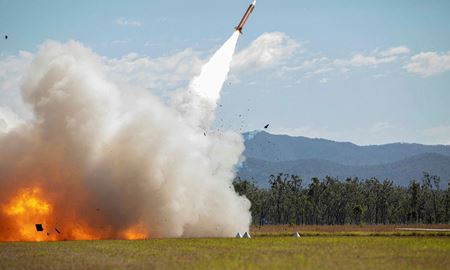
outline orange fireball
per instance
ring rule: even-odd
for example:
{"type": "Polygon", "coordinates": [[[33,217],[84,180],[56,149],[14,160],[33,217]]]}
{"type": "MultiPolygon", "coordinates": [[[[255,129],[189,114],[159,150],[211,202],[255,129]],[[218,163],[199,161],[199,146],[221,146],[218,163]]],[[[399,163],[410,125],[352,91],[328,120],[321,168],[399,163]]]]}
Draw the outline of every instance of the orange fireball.
{"type": "Polygon", "coordinates": [[[42,197],[42,192],[40,188],[35,187],[33,188],[26,188],[22,189],[7,203],[2,207],[2,211],[11,221],[12,228],[9,228],[10,234],[8,238],[12,238],[13,240],[30,241],[34,241],[53,240],[53,238],[45,232],[37,232],[35,225],[38,224],[43,224],[44,228],[48,222],[53,210],[51,204],[42,197]]]}

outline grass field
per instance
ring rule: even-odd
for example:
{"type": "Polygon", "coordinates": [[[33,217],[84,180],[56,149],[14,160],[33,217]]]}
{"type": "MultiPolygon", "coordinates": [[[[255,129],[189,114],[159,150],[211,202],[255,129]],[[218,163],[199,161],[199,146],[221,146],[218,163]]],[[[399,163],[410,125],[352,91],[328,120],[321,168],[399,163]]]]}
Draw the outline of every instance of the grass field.
{"type": "Polygon", "coordinates": [[[391,225],[300,225],[296,226],[278,225],[252,226],[251,230],[253,235],[258,236],[290,236],[293,232],[298,231],[305,236],[446,236],[450,237],[450,232],[428,231],[429,232],[419,231],[410,231],[398,230],[401,228],[412,228],[435,229],[445,229],[450,230],[450,224],[435,224],[431,225],[427,224],[401,225],[389,224],[391,225]]]}
{"type": "Polygon", "coordinates": [[[378,237],[357,235],[349,236],[334,235],[329,231],[343,230],[335,228],[327,228],[328,234],[317,236],[307,236],[300,238],[283,237],[283,232],[279,226],[277,236],[273,227],[271,236],[267,235],[250,239],[163,239],[124,241],[119,240],[97,241],[72,241],[29,243],[0,243],[0,269],[450,269],[450,236],[437,236],[424,235],[417,236],[392,236],[388,230],[378,230],[378,237]]]}

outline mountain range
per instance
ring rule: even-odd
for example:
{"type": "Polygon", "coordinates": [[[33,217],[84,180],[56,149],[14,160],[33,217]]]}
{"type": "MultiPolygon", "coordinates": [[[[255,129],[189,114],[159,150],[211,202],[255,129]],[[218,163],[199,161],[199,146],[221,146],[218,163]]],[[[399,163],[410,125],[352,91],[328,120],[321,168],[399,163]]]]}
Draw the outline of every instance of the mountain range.
{"type": "Polygon", "coordinates": [[[245,145],[245,160],[238,169],[239,178],[255,181],[258,186],[267,187],[267,179],[272,174],[284,173],[300,175],[305,181],[315,177],[323,178],[328,175],[344,179],[348,177],[354,177],[365,178],[376,177],[381,180],[389,179],[400,185],[408,185],[411,180],[421,180],[424,171],[441,177],[441,187],[446,187],[450,176],[450,145],[429,145],[405,143],[394,143],[390,144],[361,146],[347,142],[338,142],[330,140],[302,137],[293,137],[286,135],[276,135],[261,131],[244,133],[245,145]]]}

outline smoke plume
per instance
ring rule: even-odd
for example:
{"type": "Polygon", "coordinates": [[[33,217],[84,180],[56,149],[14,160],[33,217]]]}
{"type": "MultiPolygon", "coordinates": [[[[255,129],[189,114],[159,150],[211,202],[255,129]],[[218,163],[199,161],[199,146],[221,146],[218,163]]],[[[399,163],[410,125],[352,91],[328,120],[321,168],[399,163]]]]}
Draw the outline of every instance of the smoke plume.
{"type": "Polygon", "coordinates": [[[0,241],[36,240],[89,239],[168,237],[213,237],[232,236],[238,231],[247,231],[250,222],[249,201],[237,195],[232,186],[234,169],[244,148],[241,136],[231,131],[216,133],[208,131],[223,83],[226,78],[239,34],[236,32],[214,55],[185,91],[174,95],[169,106],[147,91],[136,89],[118,89],[107,76],[101,58],[80,43],[72,41],[67,43],[47,42],[41,46],[31,65],[22,87],[23,100],[32,108],[34,118],[0,135],[0,241]],[[43,223],[44,233],[36,232],[34,225],[43,223]]]}

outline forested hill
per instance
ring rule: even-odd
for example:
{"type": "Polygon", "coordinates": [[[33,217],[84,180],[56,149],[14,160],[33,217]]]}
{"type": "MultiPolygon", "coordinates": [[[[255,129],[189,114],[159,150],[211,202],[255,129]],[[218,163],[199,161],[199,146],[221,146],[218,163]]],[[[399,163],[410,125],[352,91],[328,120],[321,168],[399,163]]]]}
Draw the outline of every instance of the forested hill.
{"type": "Polygon", "coordinates": [[[346,142],[338,142],[322,139],[312,139],[304,137],[292,137],[284,135],[273,135],[265,132],[244,134],[246,149],[244,153],[246,160],[239,169],[238,174],[241,178],[256,180],[260,186],[265,186],[267,178],[271,174],[285,173],[296,174],[307,180],[313,177],[323,177],[328,175],[344,179],[348,177],[356,177],[363,178],[376,177],[382,180],[388,178],[401,185],[406,185],[413,179],[421,179],[423,171],[440,176],[442,180],[442,185],[446,186],[447,181],[450,177],[450,146],[442,145],[429,145],[398,143],[382,145],[360,146],[346,142]]]}
{"type": "Polygon", "coordinates": [[[313,159],[326,160],[345,165],[373,165],[389,163],[397,161],[420,154],[429,153],[435,153],[450,156],[450,145],[429,145],[402,143],[398,143],[379,145],[359,146],[349,142],[339,142],[323,139],[315,139],[304,137],[293,137],[286,135],[275,135],[262,131],[257,133],[244,133],[245,143],[246,149],[244,155],[248,157],[271,161],[288,161],[304,159],[313,159]]]}

